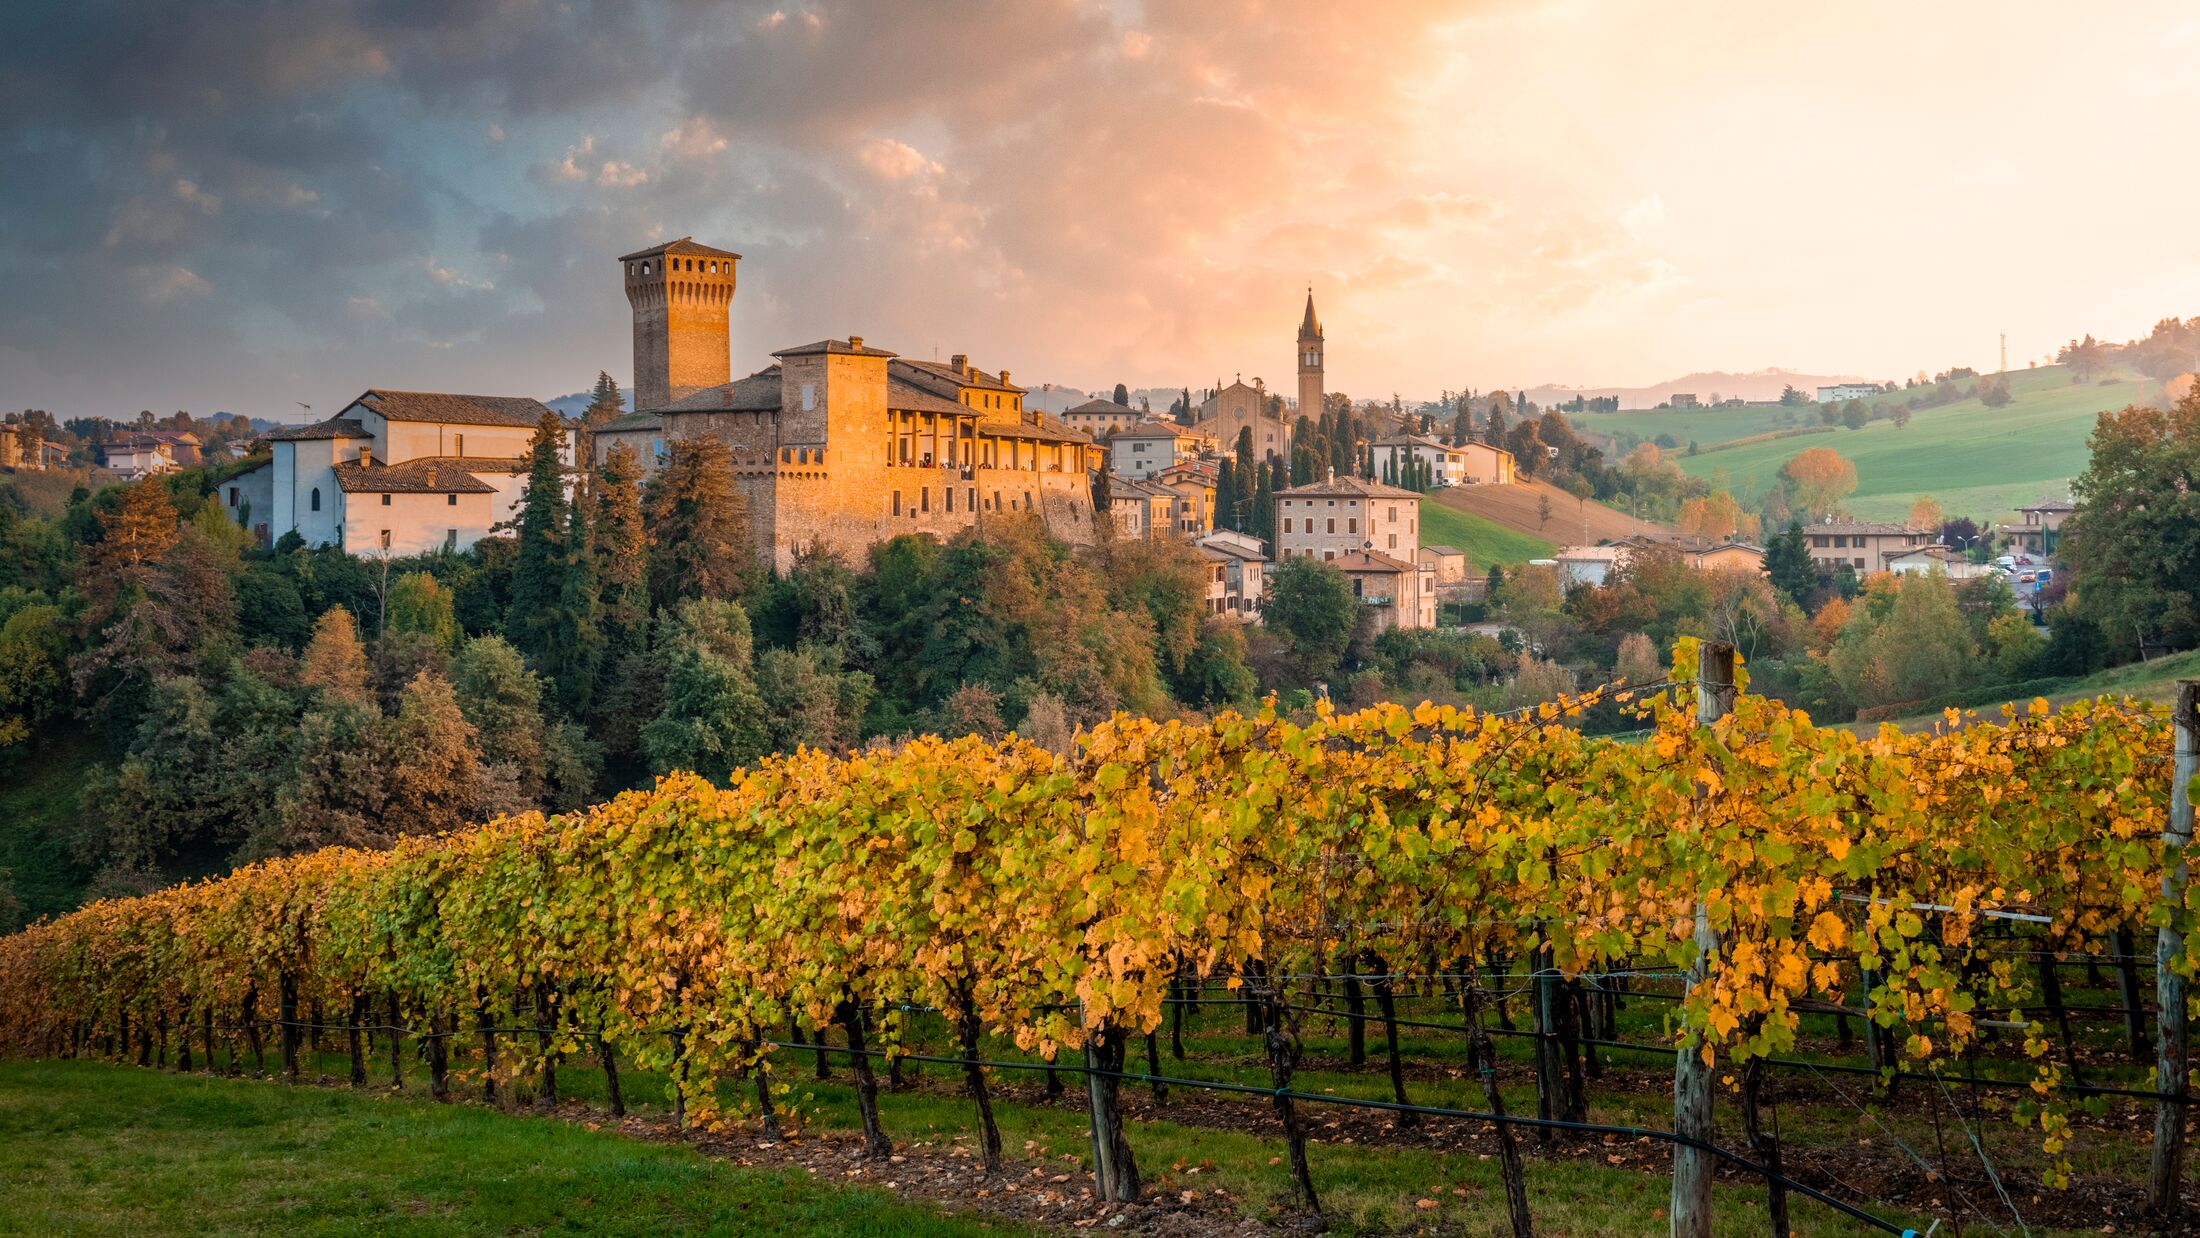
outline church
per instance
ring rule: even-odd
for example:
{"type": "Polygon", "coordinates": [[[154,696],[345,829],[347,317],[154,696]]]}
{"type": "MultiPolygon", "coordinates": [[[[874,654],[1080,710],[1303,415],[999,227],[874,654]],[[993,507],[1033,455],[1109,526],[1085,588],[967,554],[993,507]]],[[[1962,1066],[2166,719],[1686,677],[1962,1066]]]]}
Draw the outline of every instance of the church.
{"type": "MultiPolygon", "coordinates": [[[[1280,397],[1271,396],[1258,376],[1250,386],[1240,379],[1209,394],[1198,407],[1195,426],[1220,444],[1225,454],[1234,453],[1243,432],[1250,429],[1256,458],[1290,457],[1293,421],[1282,414],[1280,397]]],[[[1310,288],[1297,338],[1298,414],[1317,419],[1324,405],[1324,337],[1310,288]]]]}
{"type": "Polygon", "coordinates": [[[712,435],[729,446],[758,554],[784,571],[799,548],[823,547],[858,565],[874,544],[908,532],[944,537],[1010,513],[1030,514],[1066,543],[1088,544],[1095,535],[1089,472],[1102,463],[1092,438],[1025,406],[1025,393],[1004,370],[987,371],[960,353],[947,362],[913,360],[870,344],[858,333],[796,345],[772,353],[772,362],[737,380],[731,374],[728,320],[740,255],[683,238],[621,255],[623,285],[633,316],[634,412],[600,428],[592,437],[599,462],[621,441],[635,447],[646,468],[654,469],[672,443],[712,435]]]}

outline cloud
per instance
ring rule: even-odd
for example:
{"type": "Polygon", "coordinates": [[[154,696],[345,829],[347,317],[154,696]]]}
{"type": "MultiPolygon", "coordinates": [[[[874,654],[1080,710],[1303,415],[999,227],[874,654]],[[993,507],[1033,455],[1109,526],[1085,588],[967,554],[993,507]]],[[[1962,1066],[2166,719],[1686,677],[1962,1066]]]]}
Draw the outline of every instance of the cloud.
{"type": "Polygon", "coordinates": [[[857,160],[879,179],[891,181],[902,180],[925,173],[935,173],[942,170],[918,150],[894,139],[880,138],[863,143],[858,149],[857,160]]]}
{"type": "Polygon", "coordinates": [[[698,116],[688,118],[677,127],[663,134],[659,143],[663,149],[683,158],[696,158],[721,153],[727,149],[729,140],[710,119],[698,116]]]}
{"type": "Polygon", "coordinates": [[[175,301],[201,297],[211,291],[211,285],[193,271],[180,266],[170,265],[146,271],[140,296],[149,305],[165,305],[175,301]]]}

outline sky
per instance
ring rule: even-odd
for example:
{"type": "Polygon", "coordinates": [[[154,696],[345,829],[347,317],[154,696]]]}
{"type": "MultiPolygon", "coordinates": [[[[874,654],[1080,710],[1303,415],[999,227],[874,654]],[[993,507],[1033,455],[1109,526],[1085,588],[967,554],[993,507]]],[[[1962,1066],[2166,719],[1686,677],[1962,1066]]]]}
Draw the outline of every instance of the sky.
{"type": "Polygon", "coordinates": [[[1329,388],[1367,397],[1544,384],[1644,384],[1696,370],[1774,367],[1881,378],[1994,361],[2000,332],[2016,365],[2079,333],[2129,339],[2163,316],[2200,314],[2200,249],[2194,242],[2200,10],[2173,3],[1660,3],[1184,0],[839,0],[715,3],[698,0],[18,0],[0,7],[0,407],[86,414],[331,411],[368,386],[554,396],[632,368],[617,254],[680,234],[743,253],[731,329],[734,373],[761,368],[774,348],[849,333],[915,357],[961,353],[1024,384],[1202,386],[1239,375],[1293,388],[1293,339],[1309,284],[1328,330],[1329,388]]]}

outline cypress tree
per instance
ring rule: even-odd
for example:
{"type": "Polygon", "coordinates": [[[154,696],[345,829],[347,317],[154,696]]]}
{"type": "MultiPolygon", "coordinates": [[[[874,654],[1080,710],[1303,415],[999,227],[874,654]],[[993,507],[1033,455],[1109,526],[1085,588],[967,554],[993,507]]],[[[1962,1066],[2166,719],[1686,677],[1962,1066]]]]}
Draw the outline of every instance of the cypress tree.
{"type": "Polygon", "coordinates": [[[518,550],[511,583],[511,601],[504,626],[510,643],[527,655],[538,655],[547,648],[556,624],[554,612],[565,589],[565,577],[570,558],[567,544],[570,518],[559,451],[564,435],[563,421],[553,412],[544,413],[531,443],[529,479],[517,522],[518,550]]]}
{"type": "Polygon", "coordinates": [[[1235,468],[1231,460],[1226,457],[1219,461],[1216,489],[1215,525],[1218,529],[1235,530],[1239,527],[1236,515],[1237,491],[1235,480],[1235,468]]]}

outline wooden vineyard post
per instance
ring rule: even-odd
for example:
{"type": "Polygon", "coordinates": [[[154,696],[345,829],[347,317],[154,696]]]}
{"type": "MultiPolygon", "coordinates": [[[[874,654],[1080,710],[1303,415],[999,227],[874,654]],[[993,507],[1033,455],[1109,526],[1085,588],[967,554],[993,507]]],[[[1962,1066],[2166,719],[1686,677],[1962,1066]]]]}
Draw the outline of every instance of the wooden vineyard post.
{"type": "Polygon", "coordinates": [[[2158,930],[2156,949],[2157,983],[2157,1108],[2149,1190],[2149,1209],[2156,1217],[2170,1220],[2178,1209],[2185,1135],[2185,1105],[2188,1062],[2187,983],[2172,965],[2186,951],[2182,920],[2188,871],[2186,853],[2194,833],[2194,806],[2186,788],[2200,768],[2200,679],[2179,682],[2173,718],[2174,744],[2170,813],[2164,835],[2163,903],[2168,917],[2158,930]]]}
{"type": "MultiPolygon", "coordinates": [[[[1710,1238],[1712,1233],[1711,1192],[1715,1162],[1704,1146],[1714,1141],[1713,1103],[1714,1071],[1700,1050],[1685,1047],[1676,1057],[1673,1124],[1676,1135],[1696,1143],[1674,1143],[1670,1215],[1673,1238],[1710,1238]]],[[[1729,645],[1705,641],[1701,646],[1697,688],[1697,720],[1700,726],[1710,727],[1730,712],[1734,690],[1735,650],[1729,645]]],[[[1697,954],[1687,976],[1690,989],[1707,978],[1710,958],[1719,943],[1710,925],[1709,908],[1699,899],[1695,909],[1694,938],[1697,954]]],[[[1705,792],[1698,788],[1699,821],[1705,792]]]]}

